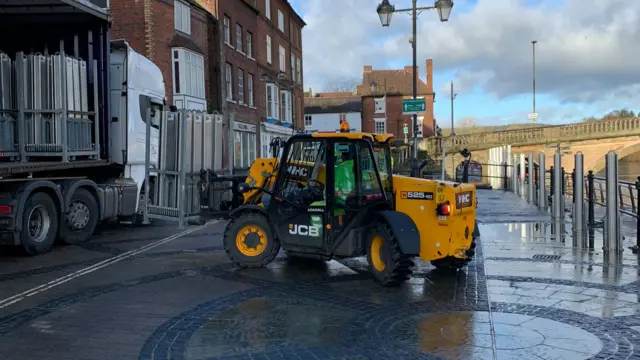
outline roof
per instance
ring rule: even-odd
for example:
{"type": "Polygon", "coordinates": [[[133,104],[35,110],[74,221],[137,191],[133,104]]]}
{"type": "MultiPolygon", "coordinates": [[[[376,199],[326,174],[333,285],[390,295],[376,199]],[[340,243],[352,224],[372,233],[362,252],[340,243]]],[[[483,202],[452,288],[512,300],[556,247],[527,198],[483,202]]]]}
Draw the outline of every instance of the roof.
{"type": "MultiPolygon", "coordinates": [[[[372,142],[381,143],[385,142],[389,140],[393,140],[394,135],[390,134],[376,134],[360,132],[315,132],[310,135],[314,138],[336,138],[359,139],[366,139],[372,142]]],[[[304,136],[309,134],[300,134],[304,136]]]]}
{"type": "MultiPolygon", "coordinates": [[[[357,86],[357,93],[362,96],[370,96],[375,95],[371,90],[371,85],[374,81],[377,85],[377,90],[376,94],[382,95],[384,91],[384,85],[386,79],[386,93],[390,95],[400,95],[407,96],[413,94],[413,76],[412,72],[401,70],[373,70],[369,71],[364,71],[362,84],[357,86]]],[[[418,96],[433,94],[433,92],[428,90],[428,88],[424,81],[418,77],[418,96]]]]}
{"type": "Polygon", "coordinates": [[[291,12],[303,26],[303,27],[307,25],[305,21],[300,16],[293,7],[288,0],[283,0],[283,1],[289,9],[291,12]]]}
{"type": "Polygon", "coordinates": [[[0,6],[0,15],[12,15],[10,16],[22,15],[27,16],[35,14],[45,14],[49,15],[53,14],[57,15],[62,14],[86,14],[100,18],[102,20],[109,20],[109,16],[105,0],[33,0],[29,1],[19,0],[3,0],[0,6]]]}
{"type": "Polygon", "coordinates": [[[304,114],[316,114],[337,113],[360,112],[362,111],[362,103],[361,98],[352,96],[352,97],[327,98],[321,97],[311,97],[304,98],[304,114]]]}

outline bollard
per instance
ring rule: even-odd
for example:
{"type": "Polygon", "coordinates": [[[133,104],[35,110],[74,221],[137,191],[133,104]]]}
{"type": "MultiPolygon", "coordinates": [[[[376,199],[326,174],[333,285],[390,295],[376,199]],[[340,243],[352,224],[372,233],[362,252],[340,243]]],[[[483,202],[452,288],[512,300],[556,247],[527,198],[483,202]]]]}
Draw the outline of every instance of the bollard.
{"type": "Polygon", "coordinates": [[[508,166],[507,162],[503,162],[502,166],[503,178],[503,189],[506,191],[508,191],[509,187],[508,178],[508,166]]]}
{"type": "Polygon", "coordinates": [[[595,224],[595,196],[594,175],[592,170],[589,170],[587,177],[587,195],[588,217],[589,239],[589,248],[594,250],[594,240],[595,230],[594,232],[595,224]]]}
{"type": "Polygon", "coordinates": [[[566,177],[566,172],[564,167],[562,167],[562,195],[565,195],[566,193],[566,188],[567,184],[566,177]]]}
{"type": "Polygon", "coordinates": [[[581,180],[584,178],[584,156],[581,152],[577,152],[574,157],[575,168],[572,174],[573,178],[573,235],[574,247],[579,247],[586,248],[586,238],[584,232],[584,181],[581,180]]]}
{"type": "Polygon", "coordinates": [[[631,249],[634,254],[636,254],[640,253],[640,210],[638,210],[640,207],[640,176],[638,176],[636,181],[635,186],[637,192],[637,196],[635,197],[639,199],[639,205],[636,209],[636,222],[637,226],[636,233],[636,245],[633,247],[631,249]]]}
{"type": "Polygon", "coordinates": [[[613,252],[618,251],[622,251],[620,230],[619,205],[618,170],[618,155],[613,151],[609,151],[606,156],[606,200],[606,217],[604,243],[603,249],[608,250],[613,252]]]}
{"type": "Polygon", "coordinates": [[[526,173],[525,164],[526,164],[525,159],[525,154],[521,153],[519,157],[519,167],[520,173],[519,190],[519,194],[522,199],[526,199],[525,188],[525,171],[526,173]]]}
{"type": "Polygon", "coordinates": [[[574,164],[574,169],[571,174],[572,193],[572,198],[575,199],[575,179],[576,179],[575,175],[576,171],[575,169],[575,165],[574,164]]]}
{"type": "Polygon", "coordinates": [[[527,176],[528,182],[528,201],[530,204],[534,203],[534,178],[535,180],[534,173],[534,165],[533,154],[531,151],[528,155],[528,178],[527,176]]]}
{"type": "Polygon", "coordinates": [[[552,200],[553,208],[553,217],[557,220],[564,218],[563,196],[562,185],[563,181],[562,172],[561,158],[562,154],[558,151],[554,155],[554,159],[553,188],[554,188],[552,200]]]}
{"type": "Polygon", "coordinates": [[[546,211],[547,207],[546,186],[546,169],[545,162],[546,158],[545,153],[541,152],[539,154],[538,165],[539,169],[538,174],[538,207],[541,209],[546,211]]]}
{"type": "Polygon", "coordinates": [[[518,190],[517,183],[518,185],[517,170],[517,166],[518,168],[517,161],[517,156],[513,154],[511,170],[512,189],[513,193],[518,194],[518,190]]]}

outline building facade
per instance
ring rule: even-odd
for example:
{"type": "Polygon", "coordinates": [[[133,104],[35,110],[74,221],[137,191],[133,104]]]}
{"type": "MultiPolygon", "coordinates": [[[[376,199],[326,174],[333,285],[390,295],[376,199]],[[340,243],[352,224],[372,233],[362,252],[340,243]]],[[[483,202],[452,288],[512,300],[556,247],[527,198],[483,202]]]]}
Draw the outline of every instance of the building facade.
{"type": "Polygon", "coordinates": [[[220,93],[217,79],[219,56],[217,20],[195,0],[148,0],[144,1],[112,0],[110,4],[113,18],[111,39],[126,39],[133,49],[153,61],[161,70],[164,78],[168,103],[182,109],[201,110],[220,110],[220,93]]]}
{"type": "MultiPolygon", "coordinates": [[[[397,139],[403,139],[405,135],[403,129],[405,125],[409,128],[407,136],[409,140],[413,138],[412,115],[403,115],[402,104],[403,99],[411,99],[413,94],[413,66],[407,66],[402,70],[373,70],[372,66],[366,65],[363,69],[362,83],[357,86],[356,93],[362,97],[362,107],[363,131],[378,133],[393,133],[397,139]]],[[[426,62],[426,82],[418,77],[418,98],[425,98],[426,104],[426,111],[418,115],[418,127],[421,131],[417,137],[426,137],[434,135],[434,104],[435,94],[433,90],[433,62],[429,58],[426,62]]]]}
{"type": "Polygon", "coordinates": [[[260,156],[268,156],[269,144],[274,137],[288,138],[293,132],[304,128],[303,116],[304,112],[303,86],[302,29],[306,24],[287,0],[254,0],[259,11],[257,23],[257,33],[259,37],[256,41],[256,58],[258,66],[260,85],[258,85],[257,102],[260,115],[260,156]]]}
{"type": "Polygon", "coordinates": [[[311,88],[304,99],[304,129],[307,131],[335,131],[339,129],[342,122],[346,120],[353,131],[362,131],[362,103],[361,98],[350,92],[338,93],[320,93],[313,95],[311,88]]]}

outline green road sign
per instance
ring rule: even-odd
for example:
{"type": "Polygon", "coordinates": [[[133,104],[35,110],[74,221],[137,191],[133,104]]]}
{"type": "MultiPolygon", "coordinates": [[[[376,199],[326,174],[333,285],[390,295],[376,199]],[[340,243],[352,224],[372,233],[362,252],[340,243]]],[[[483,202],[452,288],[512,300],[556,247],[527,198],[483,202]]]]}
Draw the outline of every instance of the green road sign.
{"type": "Polygon", "coordinates": [[[404,99],[402,103],[403,115],[407,115],[418,114],[426,111],[426,104],[425,99],[404,99]]]}
{"type": "Polygon", "coordinates": [[[403,132],[404,134],[408,134],[409,133],[409,129],[407,124],[404,124],[403,128],[403,132]]]}

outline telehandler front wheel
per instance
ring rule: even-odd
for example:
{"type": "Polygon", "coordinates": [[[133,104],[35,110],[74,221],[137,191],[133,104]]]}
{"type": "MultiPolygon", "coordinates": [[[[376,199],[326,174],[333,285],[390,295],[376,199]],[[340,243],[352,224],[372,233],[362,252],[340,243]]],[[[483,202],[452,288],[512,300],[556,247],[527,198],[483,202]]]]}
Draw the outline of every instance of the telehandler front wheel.
{"type": "Polygon", "coordinates": [[[369,235],[367,250],[367,258],[370,270],[375,280],[384,286],[396,286],[406,281],[411,277],[414,264],[412,257],[402,253],[395,235],[389,226],[385,224],[381,224],[374,228],[369,235]]]}
{"type": "Polygon", "coordinates": [[[227,225],[223,238],[223,244],[225,251],[231,260],[238,266],[248,268],[263,267],[270,263],[276,256],[280,249],[280,245],[273,235],[268,219],[263,215],[255,213],[245,213],[236,218],[231,220],[227,225]]]}

